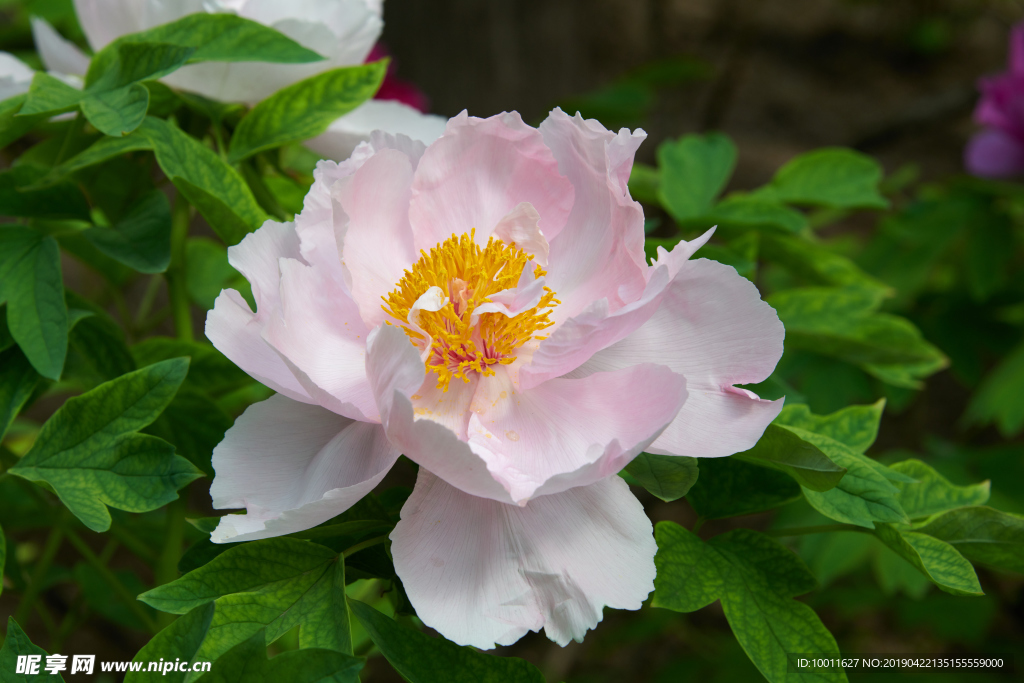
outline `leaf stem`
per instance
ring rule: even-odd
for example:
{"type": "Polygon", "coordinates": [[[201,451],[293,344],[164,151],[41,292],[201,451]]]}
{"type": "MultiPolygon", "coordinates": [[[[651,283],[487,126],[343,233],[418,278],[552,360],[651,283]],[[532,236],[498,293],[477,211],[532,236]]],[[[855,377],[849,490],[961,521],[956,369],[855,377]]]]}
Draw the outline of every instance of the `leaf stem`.
{"type": "Polygon", "coordinates": [[[54,526],[48,536],[42,553],[30,579],[30,582],[14,616],[15,621],[24,627],[34,605],[42,590],[42,585],[62,542],[64,535],[63,529],[59,526],[54,526]]]}
{"type": "Polygon", "coordinates": [[[177,338],[183,341],[193,342],[193,331],[190,306],[186,283],[186,245],[191,216],[190,206],[184,195],[179,192],[175,198],[172,211],[171,252],[171,262],[166,274],[168,285],[168,290],[177,338]]]}
{"type": "MultiPolygon", "coordinates": [[[[160,586],[175,580],[178,574],[177,566],[182,552],[182,545],[184,538],[184,529],[187,504],[185,500],[180,496],[167,505],[168,518],[164,538],[164,544],[157,561],[154,571],[155,585],[160,586]]],[[[157,622],[162,629],[176,619],[176,615],[160,612],[157,618],[157,622]]]]}
{"type": "Polygon", "coordinates": [[[356,544],[343,551],[342,556],[346,558],[364,549],[384,542],[388,540],[388,535],[383,535],[366,540],[356,544]]]}
{"type": "Polygon", "coordinates": [[[768,536],[782,537],[814,534],[840,531],[850,531],[870,533],[870,529],[850,524],[827,524],[821,525],[798,527],[794,527],[765,531],[768,536]]]}
{"type": "Polygon", "coordinates": [[[75,547],[81,555],[101,576],[129,608],[151,632],[155,633],[159,630],[156,622],[145,610],[137,600],[117,578],[100,558],[96,556],[86,543],[73,530],[66,530],[67,538],[75,547]]]}

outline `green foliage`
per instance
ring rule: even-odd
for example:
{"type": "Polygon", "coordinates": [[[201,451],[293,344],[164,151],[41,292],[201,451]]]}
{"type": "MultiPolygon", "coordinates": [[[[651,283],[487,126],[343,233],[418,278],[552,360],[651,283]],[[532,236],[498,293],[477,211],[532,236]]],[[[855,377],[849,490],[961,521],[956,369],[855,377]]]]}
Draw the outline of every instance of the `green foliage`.
{"type": "Polygon", "coordinates": [[[669,502],[679,499],[686,495],[697,480],[699,472],[696,458],[642,453],[626,466],[625,470],[636,482],[661,500],[669,502]]]}
{"type": "Polygon", "coordinates": [[[177,497],[177,490],[202,474],[182,457],[174,455],[174,446],[159,439],[134,433],[152,422],[172,399],[187,372],[188,360],[180,359],[161,363],[124,375],[80,396],[68,400],[45,424],[32,448],[10,472],[26,479],[48,483],[68,508],[91,530],[106,531],[111,521],[107,506],[130,511],[144,511],[159,508],[177,497]]]}
{"type": "Polygon", "coordinates": [[[759,198],[777,200],[787,203],[816,205],[839,209],[868,208],[886,209],[890,203],[878,192],[878,185],[882,178],[882,171],[878,163],[865,155],[844,148],[826,148],[807,153],[797,157],[779,169],[771,183],[755,193],[759,198]]]}
{"type": "Polygon", "coordinates": [[[34,369],[25,356],[18,347],[12,346],[0,353],[0,442],[13,420],[34,392],[40,380],[40,376],[34,369]]]}
{"type": "Polygon", "coordinates": [[[705,215],[710,210],[715,199],[723,190],[735,167],[737,151],[728,136],[720,134],[710,134],[705,136],[685,136],[677,141],[664,142],[658,149],[660,176],[659,198],[671,215],[679,220],[705,215]]]}
{"type": "Polygon", "coordinates": [[[885,544],[920,571],[943,590],[954,595],[979,595],[983,593],[972,565],[950,544],[926,534],[909,531],[898,530],[887,524],[878,524],[874,532],[885,544]]]}
{"type": "Polygon", "coordinates": [[[932,519],[917,529],[921,533],[940,539],[950,544],[971,561],[1010,571],[1024,574],[1024,517],[999,511],[989,507],[979,506],[951,510],[932,519]]]}
{"type": "Polygon", "coordinates": [[[170,261],[170,244],[171,216],[170,205],[165,195],[156,189],[149,193],[119,222],[109,227],[92,227],[84,232],[86,238],[104,254],[141,273],[159,273],[165,271],[170,261]]]}
{"type": "Polygon", "coordinates": [[[203,215],[225,243],[232,245],[237,243],[248,233],[259,227],[266,218],[242,177],[214,152],[167,122],[154,118],[147,118],[138,132],[149,140],[161,168],[179,190],[203,215]]]}
{"type": "MultiPolygon", "coordinates": [[[[788,653],[819,653],[823,656],[838,655],[839,651],[834,639],[811,608],[793,599],[817,586],[814,577],[798,557],[771,539],[755,532],[743,529],[717,536],[705,542],[691,532],[673,522],[660,522],[656,528],[658,551],[655,560],[658,571],[652,605],[683,612],[694,611],[720,599],[727,619],[738,641],[761,673],[771,682],[788,680],[788,653]]],[[[846,681],[842,668],[828,670],[818,675],[825,680],[846,681]]]]}
{"type": "Polygon", "coordinates": [[[764,434],[753,449],[737,454],[736,458],[774,468],[787,473],[801,485],[813,491],[823,492],[832,489],[841,481],[846,470],[830,460],[825,453],[812,443],[801,438],[797,432],[780,424],[768,425],[764,434]]]}
{"type": "Polygon", "coordinates": [[[348,603],[352,612],[367,631],[375,644],[396,670],[412,683],[542,683],[544,679],[536,668],[525,661],[510,657],[495,657],[478,652],[469,647],[461,647],[442,639],[433,639],[419,632],[401,627],[368,605],[353,599],[348,603]]]}
{"type": "Polygon", "coordinates": [[[700,476],[687,495],[687,499],[696,512],[706,519],[717,519],[769,510],[799,498],[801,490],[798,484],[785,473],[732,458],[707,458],[700,461],[700,476]]]}
{"type": "Polygon", "coordinates": [[[198,679],[201,683],[270,683],[286,680],[296,683],[319,683],[324,680],[339,683],[358,683],[363,660],[331,650],[313,649],[286,652],[267,661],[263,633],[257,632],[252,637],[230,649],[216,661],[210,671],[198,679]]]}
{"type": "Polygon", "coordinates": [[[7,303],[6,322],[11,335],[38,373],[51,379],[58,379],[62,372],[67,350],[69,325],[67,308],[64,299],[59,249],[55,240],[26,228],[7,226],[0,230],[0,303],[7,303]]]}
{"type": "Polygon", "coordinates": [[[259,103],[240,122],[232,138],[228,161],[235,163],[258,152],[314,137],[325,131],[330,123],[368,99],[379,89],[387,69],[387,59],[369,64],[327,71],[287,87],[259,103]]]}
{"type": "Polygon", "coordinates": [[[954,485],[928,465],[919,460],[913,459],[892,464],[890,468],[913,479],[913,483],[896,482],[899,489],[899,503],[909,518],[915,519],[966,506],[981,505],[987,502],[990,494],[990,483],[986,481],[979,484],[964,486],[954,485]]]}
{"type": "Polygon", "coordinates": [[[34,683],[38,681],[45,681],[52,683],[65,680],[58,674],[50,674],[44,670],[47,652],[41,648],[32,643],[13,617],[9,616],[6,637],[0,650],[0,669],[3,673],[4,683],[34,683]],[[36,674],[16,674],[18,655],[38,655],[42,658],[36,674]]]}

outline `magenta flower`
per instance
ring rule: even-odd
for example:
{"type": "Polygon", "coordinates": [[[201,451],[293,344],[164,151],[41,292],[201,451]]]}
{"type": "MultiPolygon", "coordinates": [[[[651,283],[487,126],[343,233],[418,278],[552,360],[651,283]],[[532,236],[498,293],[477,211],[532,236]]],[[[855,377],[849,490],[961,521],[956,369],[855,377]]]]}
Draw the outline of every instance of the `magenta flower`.
{"type": "Polygon", "coordinates": [[[1016,176],[1024,172],[1024,24],[1019,24],[1011,30],[1008,63],[1009,71],[1001,75],[980,79],[979,86],[982,96],[974,112],[975,121],[986,128],[972,138],[965,151],[965,164],[971,173],[978,176],[995,178],[1016,176]]]}
{"type": "Polygon", "coordinates": [[[628,196],[627,181],[643,131],[611,133],[596,122],[556,110],[535,130],[513,112],[482,119],[459,114],[431,146],[378,132],[343,163],[320,162],[303,210],[291,224],[269,222],[229,251],[230,262],[251,281],[257,312],[233,289],[222,292],[207,320],[206,334],[222,353],[279,394],[247,409],[214,452],[214,507],[247,509],[246,515],[225,515],[212,536],[216,543],[264,538],[311,528],[346,510],[379,483],[401,452],[420,466],[418,482],[391,537],[394,564],[420,619],[455,642],[489,649],[541,628],[560,645],[581,637],[601,620],[603,606],[636,610],[653,588],[655,547],[650,520],[617,473],[641,451],[716,458],[751,448],[782,407],[732,385],[764,381],[781,356],[784,330],[774,311],[732,267],[691,257],[711,232],[645,263],[642,207],[628,196]]]}
{"type": "MultiPolygon", "coordinates": [[[[412,83],[401,78],[396,75],[396,66],[393,60],[389,65],[383,83],[373,99],[399,102],[426,114],[429,110],[429,100],[425,93],[412,83]]],[[[390,56],[390,51],[379,41],[373,48],[365,61],[369,63],[390,56]]]]}

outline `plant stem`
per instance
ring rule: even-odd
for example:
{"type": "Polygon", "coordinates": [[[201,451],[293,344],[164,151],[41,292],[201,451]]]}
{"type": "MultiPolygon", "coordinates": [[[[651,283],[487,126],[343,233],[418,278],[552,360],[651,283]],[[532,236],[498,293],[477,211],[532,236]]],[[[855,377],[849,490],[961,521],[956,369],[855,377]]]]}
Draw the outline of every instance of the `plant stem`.
{"type": "Polygon", "coordinates": [[[42,584],[64,537],[64,533],[61,527],[55,526],[51,531],[47,539],[42,553],[36,565],[25,594],[22,599],[14,616],[15,620],[24,628],[27,619],[31,613],[33,607],[42,590],[42,584]]]}
{"type": "Polygon", "coordinates": [[[177,337],[180,341],[193,341],[193,332],[190,305],[186,284],[186,244],[191,215],[189,201],[179,192],[175,199],[172,211],[171,262],[166,275],[168,282],[168,290],[177,337]]]}
{"type": "Polygon", "coordinates": [[[137,600],[124,586],[108,568],[105,563],[98,558],[89,547],[74,531],[66,530],[68,540],[74,545],[81,555],[101,576],[122,600],[142,622],[148,630],[154,633],[158,632],[158,625],[137,600]]]}
{"type": "MultiPolygon", "coordinates": [[[[175,580],[178,574],[177,565],[181,555],[181,550],[184,537],[185,514],[187,505],[184,499],[180,497],[168,504],[167,511],[168,516],[164,539],[164,544],[157,561],[154,571],[155,585],[160,586],[175,580]]],[[[174,621],[176,615],[160,612],[158,616],[158,624],[162,628],[174,621]]]]}
{"type": "MultiPolygon", "coordinates": [[[[49,648],[51,652],[59,652],[64,642],[72,632],[88,615],[89,609],[85,603],[84,594],[80,591],[73,601],[51,640],[49,648]]],[[[113,556],[120,543],[115,539],[110,539],[99,555],[99,561],[106,565],[113,556]]]]}
{"type": "Polygon", "coordinates": [[[382,543],[388,540],[388,535],[383,535],[366,540],[356,544],[343,551],[342,556],[346,558],[368,547],[382,543]]]}
{"type": "Polygon", "coordinates": [[[133,322],[130,328],[133,333],[137,333],[142,322],[146,320],[158,293],[162,278],[158,275],[152,275],[148,283],[141,300],[133,322]]]}
{"type": "Polygon", "coordinates": [[[838,531],[850,531],[870,533],[870,530],[859,526],[847,524],[828,524],[824,525],[820,525],[800,527],[794,527],[765,531],[768,536],[781,537],[805,535],[838,531]]]}

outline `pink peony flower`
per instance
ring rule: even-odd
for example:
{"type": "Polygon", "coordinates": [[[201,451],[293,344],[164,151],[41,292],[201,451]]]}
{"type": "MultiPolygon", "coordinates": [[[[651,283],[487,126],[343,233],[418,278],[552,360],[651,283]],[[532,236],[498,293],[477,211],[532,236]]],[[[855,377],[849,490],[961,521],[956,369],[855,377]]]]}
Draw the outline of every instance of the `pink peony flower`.
{"type": "Polygon", "coordinates": [[[628,196],[627,181],[643,131],[611,133],[596,122],[556,110],[535,130],[513,112],[482,119],[459,114],[431,146],[377,132],[344,163],[321,162],[303,211],[292,224],[269,222],[229,251],[230,262],[254,285],[255,313],[233,289],[222,292],[207,320],[206,336],[231,360],[279,394],[246,410],[214,452],[213,506],[248,510],[224,517],[212,536],[216,542],[258,539],[307,529],[342,512],[375,487],[402,452],[420,466],[417,484],[391,537],[394,563],[420,619],[453,641],[489,649],[541,628],[560,645],[581,637],[601,620],[603,606],[637,610],[653,587],[655,542],[643,508],[616,473],[641,451],[703,457],[725,456],[751,448],[782,407],[732,385],[762,381],[772,372],[782,352],[784,327],[750,282],[719,262],[690,258],[711,232],[645,263],[642,208],[628,196]]]}
{"type": "Polygon", "coordinates": [[[979,85],[982,95],[974,113],[975,121],[986,128],[974,136],[965,150],[965,165],[972,174],[984,177],[1010,177],[1024,173],[1024,24],[1019,24],[1011,30],[1008,62],[1009,72],[1000,75],[981,79],[979,85]]]}

